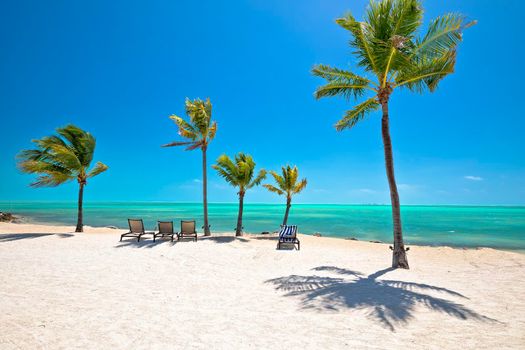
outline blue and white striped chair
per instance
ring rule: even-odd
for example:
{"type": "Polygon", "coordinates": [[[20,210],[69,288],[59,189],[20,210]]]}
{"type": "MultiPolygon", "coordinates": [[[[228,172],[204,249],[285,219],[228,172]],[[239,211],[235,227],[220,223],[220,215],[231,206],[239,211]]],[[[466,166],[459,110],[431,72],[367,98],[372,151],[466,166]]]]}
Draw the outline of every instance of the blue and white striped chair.
{"type": "Polygon", "coordinates": [[[277,249],[281,249],[281,245],[284,244],[290,244],[297,245],[297,249],[300,250],[300,242],[297,238],[297,226],[295,225],[281,225],[281,228],[279,234],[279,240],[278,244],[277,249]]]}

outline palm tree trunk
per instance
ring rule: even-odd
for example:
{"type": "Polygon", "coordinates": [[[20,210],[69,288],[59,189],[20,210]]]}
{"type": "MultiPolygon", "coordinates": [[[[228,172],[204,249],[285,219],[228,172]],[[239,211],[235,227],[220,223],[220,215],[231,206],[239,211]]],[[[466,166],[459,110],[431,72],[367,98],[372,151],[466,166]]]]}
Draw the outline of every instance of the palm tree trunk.
{"type": "Polygon", "coordinates": [[[399,197],[394,172],[392,146],[389,129],[389,123],[388,100],[382,102],[382,110],[383,114],[382,119],[382,135],[384,147],[385,161],[386,170],[390,191],[394,236],[394,242],[392,266],[394,268],[403,268],[408,269],[409,267],[406,255],[406,252],[403,241],[399,197]]]}
{"type": "Polygon", "coordinates": [[[243,208],[244,192],[239,191],[239,206],[237,223],[236,230],[236,236],[242,236],[242,224],[243,208]]]}
{"type": "Polygon", "coordinates": [[[79,185],[78,206],[77,225],[75,231],[76,232],[83,232],[83,192],[85,184],[86,183],[80,182],[79,185]]]}
{"type": "Polygon", "coordinates": [[[211,236],[210,229],[208,221],[208,214],[207,191],[207,161],[206,154],[207,148],[203,146],[202,150],[203,154],[202,162],[203,170],[203,203],[204,225],[204,235],[207,236],[211,236]]]}
{"type": "Polygon", "coordinates": [[[291,197],[287,197],[286,209],[284,218],[283,223],[283,225],[286,225],[288,220],[289,212],[291,205],[291,197]]]}

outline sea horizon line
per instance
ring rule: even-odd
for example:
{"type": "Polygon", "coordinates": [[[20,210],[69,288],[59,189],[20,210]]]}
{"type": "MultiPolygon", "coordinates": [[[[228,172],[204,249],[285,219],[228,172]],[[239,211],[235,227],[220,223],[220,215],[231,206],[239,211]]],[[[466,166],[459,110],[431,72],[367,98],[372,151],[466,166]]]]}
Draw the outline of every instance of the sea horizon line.
{"type": "MultiPolygon", "coordinates": [[[[102,203],[113,203],[117,204],[126,203],[137,203],[152,204],[156,203],[167,204],[179,204],[202,205],[202,202],[196,201],[181,201],[159,200],[93,200],[83,204],[88,206],[93,204],[102,203]]],[[[402,204],[401,207],[411,207],[415,206],[422,207],[426,206],[437,207],[525,207],[525,204],[475,204],[471,203],[467,204],[456,203],[444,204],[426,204],[418,203],[416,204],[402,204]]],[[[391,204],[385,203],[330,203],[308,202],[299,202],[297,203],[292,203],[293,206],[304,205],[327,205],[350,206],[391,206],[391,204]]],[[[0,200],[0,205],[20,203],[48,203],[71,204],[76,204],[76,200],[0,200]]],[[[275,202],[250,202],[243,205],[284,205],[287,203],[275,202]]],[[[238,202],[234,201],[228,202],[221,202],[208,202],[208,204],[238,205],[238,202]]]]}

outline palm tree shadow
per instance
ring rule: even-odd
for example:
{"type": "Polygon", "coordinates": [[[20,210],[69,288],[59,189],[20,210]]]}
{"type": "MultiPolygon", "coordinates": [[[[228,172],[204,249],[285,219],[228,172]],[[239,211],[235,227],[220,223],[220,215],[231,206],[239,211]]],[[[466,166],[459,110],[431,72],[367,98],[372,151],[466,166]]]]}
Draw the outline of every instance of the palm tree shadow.
{"type": "Polygon", "coordinates": [[[31,239],[49,236],[56,236],[62,238],[68,238],[74,236],[73,234],[63,233],[17,233],[15,234],[0,234],[0,242],[14,241],[26,239],[31,239]]]}
{"type": "Polygon", "coordinates": [[[249,240],[245,238],[237,236],[202,236],[204,237],[199,237],[199,240],[204,241],[208,241],[216,243],[231,243],[235,241],[238,241],[244,243],[249,242],[249,240]]]}
{"type": "Polygon", "coordinates": [[[300,297],[303,309],[327,310],[336,311],[346,308],[365,310],[370,318],[377,321],[383,326],[393,331],[399,326],[405,325],[414,318],[416,306],[423,305],[430,310],[443,313],[459,319],[472,319],[485,322],[499,322],[479,314],[463,305],[450,300],[425,294],[422,291],[440,292],[455,297],[467,299],[464,295],[448,289],[430,285],[417,283],[391,280],[378,280],[377,278],[393,270],[392,268],[381,270],[367,276],[355,271],[331,266],[322,266],[312,269],[316,271],[329,271],[344,277],[308,276],[293,275],[268,280],[265,282],[275,285],[277,290],[288,292],[284,296],[300,297]]]}
{"type": "Polygon", "coordinates": [[[160,239],[155,241],[146,239],[140,240],[142,241],[138,241],[135,239],[132,239],[128,240],[124,240],[117,243],[114,247],[115,248],[153,248],[162,244],[174,246],[177,242],[178,241],[162,240],[160,239]]]}

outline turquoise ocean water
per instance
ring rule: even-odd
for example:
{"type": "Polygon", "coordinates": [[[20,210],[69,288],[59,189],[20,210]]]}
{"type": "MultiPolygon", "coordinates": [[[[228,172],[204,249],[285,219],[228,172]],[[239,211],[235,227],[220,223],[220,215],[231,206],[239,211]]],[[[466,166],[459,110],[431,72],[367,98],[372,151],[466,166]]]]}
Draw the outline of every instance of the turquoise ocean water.
{"type": "MultiPolygon", "coordinates": [[[[483,246],[507,249],[525,250],[525,207],[471,206],[402,206],[402,214],[405,239],[408,244],[432,245],[445,245],[465,247],[474,247],[483,246]]],[[[360,240],[380,240],[389,243],[392,239],[391,212],[390,206],[378,205],[362,205],[294,204],[291,209],[289,224],[298,224],[300,233],[311,234],[318,232],[325,236],[344,238],[354,237],[360,240]]],[[[116,202],[87,202],[84,207],[84,224],[92,226],[116,226],[122,228],[127,226],[126,218],[143,218],[147,229],[153,229],[157,220],[167,220],[196,219],[198,227],[202,227],[202,205],[193,203],[137,202],[120,203],[116,202]]],[[[30,221],[74,225],[76,221],[76,203],[72,202],[0,202],[0,211],[7,211],[24,216],[30,221]]],[[[284,212],[284,205],[268,204],[246,204],[244,211],[244,226],[246,232],[257,233],[276,230],[281,222],[284,212]]],[[[235,226],[238,206],[233,204],[209,204],[210,223],[213,231],[219,232],[232,231],[235,226]]]]}

